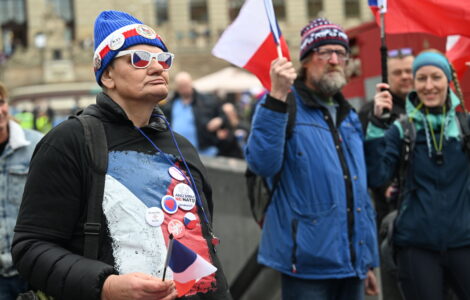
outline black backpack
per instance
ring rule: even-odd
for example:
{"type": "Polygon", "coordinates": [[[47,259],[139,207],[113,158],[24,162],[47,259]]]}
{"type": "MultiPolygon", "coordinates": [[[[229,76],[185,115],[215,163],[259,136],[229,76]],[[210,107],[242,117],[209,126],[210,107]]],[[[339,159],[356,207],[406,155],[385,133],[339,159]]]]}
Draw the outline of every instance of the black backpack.
{"type": "MultiPolygon", "coordinates": [[[[253,217],[258,225],[262,227],[266,211],[271,201],[274,192],[280,180],[282,169],[274,176],[272,189],[269,188],[265,178],[256,174],[247,166],[245,173],[245,175],[248,197],[250,203],[250,207],[253,217]]],[[[286,139],[289,139],[292,135],[293,129],[295,125],[296,113],[296,100],[294,94],[294,90],[287,96],[288,112],[288,121],[286,131],[286,139]]]]}
{"type": "MultiPolygon", "coordinates": [[[[102,201],[104,192],[105,176],[108,164],[108,149],[106,135],[102,121],[93,116],[84,114],[80,111],[75,115],[69,117],[74,118],[79,120],[84,130],[85,141],[88,155],[91,162],[91,187],[88,202],[86,220],[84,227],[84,248],[83,256],[92,259],[97,259],[99,252],[99,245],[102,229],[102,201]]],[[[54,300],[53,298],[45,294],[41,291],[35,290],[30,290],[17,296],[17,300],[54,300]]]]}
{"type": "Polygon", "coordinates": [[[85,141],[91,165],[92,176],[90,192],[87,204],[87,210],[86,221],[84,225],[84,251],[83,255],[88,258],[98,259],[99,246],[102,230],[102,203],[104,191],[105,180],[108,164],[108,148],[106,135],[102,121],[92,115],[81,114],[75,117],[80,121],[84,130],[85,141]]]}

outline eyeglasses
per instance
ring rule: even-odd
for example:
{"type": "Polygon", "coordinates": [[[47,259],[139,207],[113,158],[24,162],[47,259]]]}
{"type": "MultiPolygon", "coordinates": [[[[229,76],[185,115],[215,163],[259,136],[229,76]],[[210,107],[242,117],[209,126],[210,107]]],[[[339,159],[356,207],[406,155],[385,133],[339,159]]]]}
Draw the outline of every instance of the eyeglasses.
{"type": "Polygon", "coordinates": [[[401,49],[396,49],[390,50],[387,52],[388,56],[388,58],[394,58],[399,57],[399,58],[407,56],[413,55],[413,49],[411,48],[399,48],[401,49]]]}
{"type": "Polygon", "coordinates": [[[121,51],[115,56],[117,58],[126,55],[131,54],[131,63],[133,67],[140,69],[147,68],[150,64],[154,57],[158,63],[162,66],[164,70],[169,70],[173,63],[174,58],[174,54],[167,52],[153,53],[143,50],[127,50],[121,51]]]}
{"type": "Polygon", "coordinates": [[[334,52],[337,55],[338,61],[343,62],[347,61],[349,58],[349,54],[347,51],[343,50],[327,49],[323,49],[317,48],[313,50],[313,51],[317,53],[319,58],[326,61],[330,60],[334,52]]]}

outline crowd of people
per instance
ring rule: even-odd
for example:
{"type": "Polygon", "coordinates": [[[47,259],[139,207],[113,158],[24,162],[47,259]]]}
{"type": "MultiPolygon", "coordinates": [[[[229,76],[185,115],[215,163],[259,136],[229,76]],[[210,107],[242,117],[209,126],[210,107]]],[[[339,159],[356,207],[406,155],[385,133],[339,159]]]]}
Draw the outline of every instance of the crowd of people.
{"type": "Polygon", "coordinates": [[[218,241],[212,226],[213,201],[210,183],[199,155],[245,158],[250,170],[265,178],[272,193],[264,220],[257,262],[281,273],[282,299],[359,300],[383,292],[383,299],[447,299],[450,290],[460,299],[470,299],[470,169],[470,127],[456,75],[446,57],[438,51],[428,50],[415,56],[409,47],[388,52],[388,83],[377,83],[375,97],[357,113],[340,92],[347,82],[345,68],[350,56],[349,38],[341,27],[324,18],[314,19],[301,30],[300,70],[285,58],[275,59],[270,65],[271,89],[256,103],[250,126],[243,120],[236,105],[199,92],[193,87],[191,75],[185,71],[175,74],[175,94],[168,101],[170,71],[174,57],[158,34],[133,16],[120,11],[104,11],[96,18],[94,30],[94,76],[103,91],[96,96],[96,103],[50,130],[44,137],[37,131],[23,128],[9,116],[7,89],[0,84],[0,242],[0,299],[9,300],[38,294],[60,300],[89,299],[113,300],[128,299],[231,299],[227,281],[216,251],[218,241]],[[171,276],[164,281],[165,258],[173,236],[215,266],[217,271],[196,281],[182,294],[171,276]],[[375,272],[385,259],[378,247],[386,237],[378,234],[380,225],[393,210],[397,211],[391,239],[395,269],[382,269],[380,285],[375,272]],[[96,154],[90,152],[88,129],[81,123],[91,119],[101,124],[105,138],[97,147],[104,152],[106,171],[97,171],[96,154]],[[94,234],[94,253],[88,242],[94,234]],[[91,212],[100,221],[89,222],[91,212]],[[97,200],[98,211],[89,212],[97,200]]]}

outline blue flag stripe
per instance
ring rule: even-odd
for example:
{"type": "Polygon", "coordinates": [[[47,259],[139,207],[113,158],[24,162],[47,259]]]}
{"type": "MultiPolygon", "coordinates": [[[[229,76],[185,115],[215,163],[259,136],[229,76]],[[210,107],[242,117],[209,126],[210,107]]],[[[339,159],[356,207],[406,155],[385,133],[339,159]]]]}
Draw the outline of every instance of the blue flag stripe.
{"type": "Polygon", "coordinates": [[[197,257],[197,254],[175,239],[172,249],[172,252],[170,258],[169,266],[174,273],[180,273],[184,271],[193,264],[197,257]]]}

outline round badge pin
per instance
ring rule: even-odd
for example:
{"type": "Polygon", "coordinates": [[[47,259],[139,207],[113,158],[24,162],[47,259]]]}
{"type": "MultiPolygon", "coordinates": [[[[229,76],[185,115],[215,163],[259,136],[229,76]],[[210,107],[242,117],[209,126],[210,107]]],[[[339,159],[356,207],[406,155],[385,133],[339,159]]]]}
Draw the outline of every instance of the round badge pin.
{"type": "Polygon", "coordinates": [[[178,208],[178,204],[175,198],[170,195],[165,195],[167,196],[162,197],[161,201],[161,205],[164,211],[169,214],[173,214],[177,212],[178,208]]]}
{"type": "Polygon", "coordinates": [[[175,186],[175,187],[173,191],[173,196],[176,200],[178,204],[179,208],[180,208],[187,211],[191,210],[195,205],[196,203],[196,199],[195,194],[192,188],[188,185],[184,183],[180,183],[175,186]]]}
{"type": "Polygon", "coordinates": [[[168,174],[169,172],[170,176],[176,180],[180,181],[184,181],[185,179],[185,178],[182,173],[179,169],[173,166],[168,169],[168,174]]]}
{"type": "Polygon", "coordinates": [[[136,32],[140,35],[146,38],[151,39],[155,39],[157,35],[156,36],[156,32],[153,29],[146,25],[142,24],[143,25],[139,25],[136,29],[136,32]]]}
{"type": "Polygon", "coordinates": [[[116,34],[112,35],[108,43],[109,48],[112,50],[117,50],[121,48],[124,45],[125,39],[124,35],[121,33],[114,33],[116,34]]]}
{"type": "Polygon", "coordinates": [[[184,215],[184,219],[183,222],[186,228],[189,229],[193,229],[196,227],[197,223],[196,217],[193,213],[189,212],[184,215]]]}
{"type": "Polygon", "coordinates": [[[100,53],[96,53],[94,57],[93,64],[94,64],[94,68],[95,70],[99,70],[101,67],[101,58],[99,54],[100,53]]]}
{"type": "Polygon", "coordinates": [[[168,224],[168,232],[178,239],[184,236],[185,232],[185,229],[183,224],[181,221],[174,219],[172,219],[168,224]]]}
{"type": "Polygon", "coordinates": [[[145,216],[145,218],[148,224],[154,227],[158,227],[159,226],[163,223],[164,219],[164,214],[162,210],[160,208],[156,207],[149,207],[151,208],[147,208],[145,216]]]}

